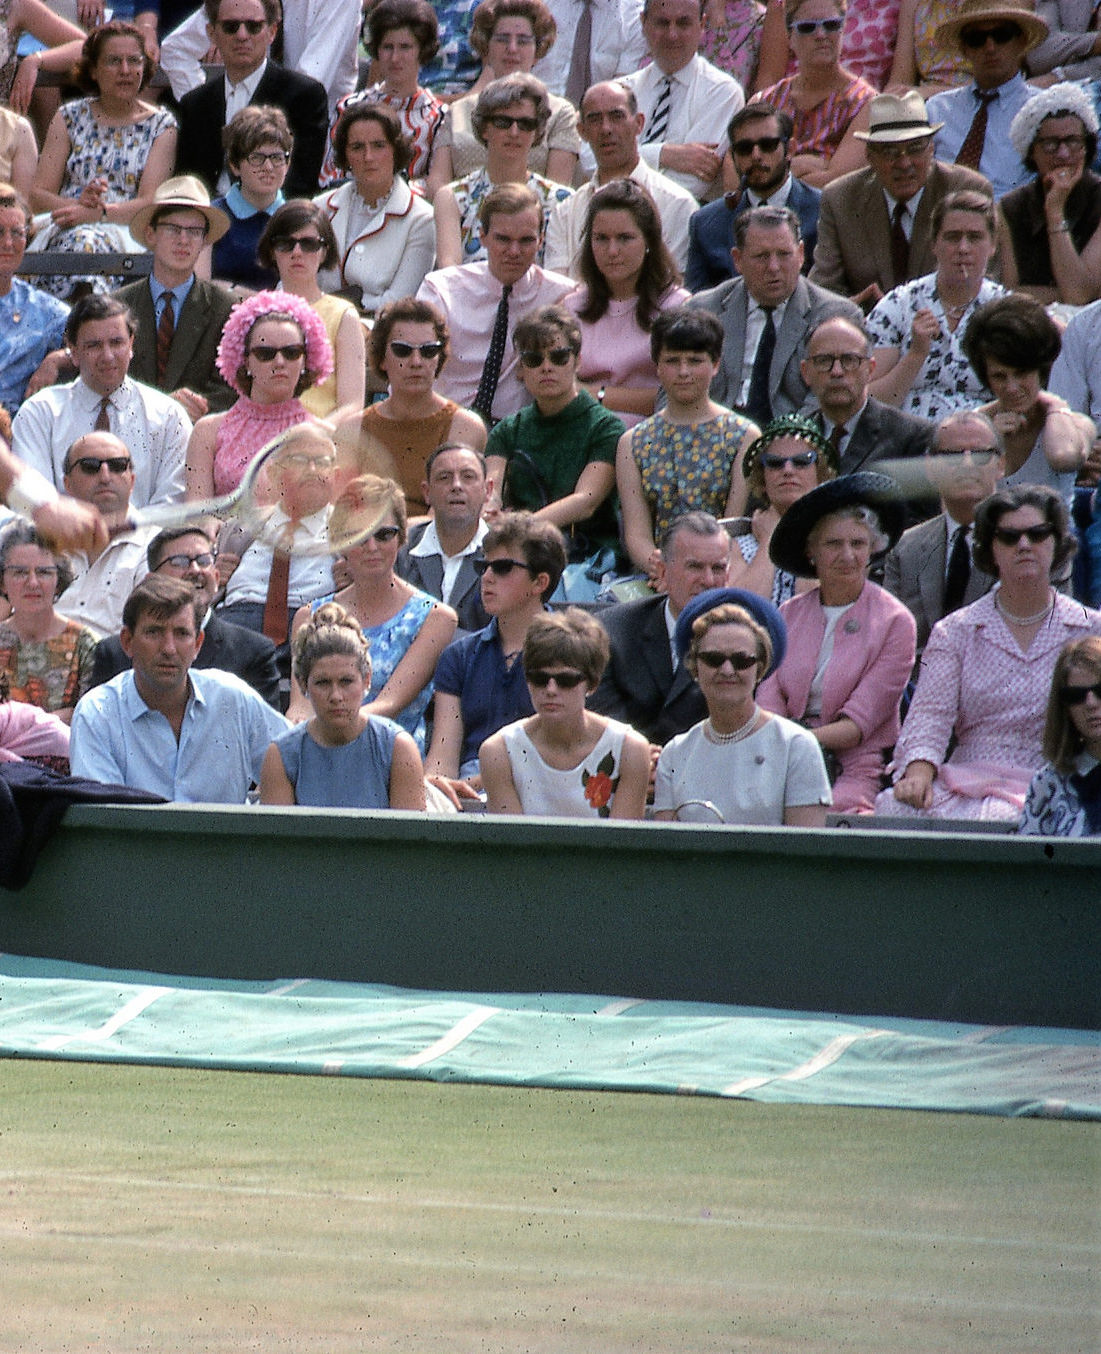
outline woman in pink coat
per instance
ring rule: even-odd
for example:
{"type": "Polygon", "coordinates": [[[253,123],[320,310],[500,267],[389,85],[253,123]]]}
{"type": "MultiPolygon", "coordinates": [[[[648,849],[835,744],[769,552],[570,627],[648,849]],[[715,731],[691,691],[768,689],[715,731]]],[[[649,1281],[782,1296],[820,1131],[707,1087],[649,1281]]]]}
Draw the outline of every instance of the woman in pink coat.
{"type": "Polygon", "coordinates": [[[822,747],[833,782],[833,806],[836,813],[872,812],[876,794],[899,732],[899,704],[915,658],[915,621],[906,607],[866,577],[870,561],[891,547],[901,533],[904,515],[897,487],[889,477],[873,472],[862,472],[823,483],[796,502],[781,519],[770,542],[770,556],[777,567],[802,577],[816,577],[819,585],[790,599],[780,608],[788,629],[788,651],[782,664],[761,686],[757,700],[763,708],[801,722],[812,731],[822,747]]]}

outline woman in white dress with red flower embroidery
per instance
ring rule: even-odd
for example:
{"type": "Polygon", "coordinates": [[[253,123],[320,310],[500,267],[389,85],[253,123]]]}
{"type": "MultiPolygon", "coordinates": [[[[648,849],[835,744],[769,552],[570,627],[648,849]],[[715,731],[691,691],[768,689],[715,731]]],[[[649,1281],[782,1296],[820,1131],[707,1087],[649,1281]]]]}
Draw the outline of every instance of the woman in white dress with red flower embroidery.
{"type": "Polygon", "coordinates": [[[641,819],[644,815],[649,778],[650,753],[646,740],[627,725],[586,710],[584,701],[596,688],[609,658],[608,637],[597,619],[575,607],[539,616],[530,625],[523,648],[523,668],[536,714],[503,728],[484,742],[479,756],[489,812],[564,817],[641,819]]]}

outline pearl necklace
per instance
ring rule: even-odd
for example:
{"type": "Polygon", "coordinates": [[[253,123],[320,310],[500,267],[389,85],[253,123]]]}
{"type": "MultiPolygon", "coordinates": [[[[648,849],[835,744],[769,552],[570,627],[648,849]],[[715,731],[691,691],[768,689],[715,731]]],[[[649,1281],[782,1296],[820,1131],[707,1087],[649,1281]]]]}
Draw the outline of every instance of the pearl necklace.
{"type": "Polygon", "coordinates": [[[995,595],[995,604],[998,610],[1006,620],[1021,626],[1030,626],[1038,623],[1045,619],[1054,609],[1054,596],[1052,592],[1044,608],[1029,617],[1018,616],[1008,610],[1001,601],[1000,594],[995,595]]]}
{"type": "Polygon", "coordinates": [[[710,718],[706,722],[704,726],[704,735],[708,742],[718,745],[726,745],[736,743],[750,736],[757,728],[761,720],[762,713],[759,707],[754,703],[754,713],[748,722],[738,729],[730,733],[723,733],[716,730],[710,718]]]}

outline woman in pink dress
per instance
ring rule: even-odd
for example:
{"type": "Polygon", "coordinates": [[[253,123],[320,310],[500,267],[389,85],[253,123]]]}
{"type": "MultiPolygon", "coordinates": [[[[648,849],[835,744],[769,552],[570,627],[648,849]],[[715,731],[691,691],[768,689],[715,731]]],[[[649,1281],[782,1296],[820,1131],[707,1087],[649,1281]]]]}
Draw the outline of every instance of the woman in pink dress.
{"type": "Polygon", "coordinates": [[[1101,632],[1101,614],[1057,592],[1051,582],[1074,553],[1075,543],[1063,497],[1047,486],[1023,485],[999,490],[980,504],[973,527],[973,565],[998,577],[998,586],[976,602],[945,617],[934,627],[923,656],[919,680],[894,756],[894,786],[880,795],[875,808],[881,814],[1014,821],[1019,817],[1031,777],[1043,764],[1044,715],[1057,656],[1068,642],[1101,632]],[[946,759],[953,734],[957,745],[946,759]]]}
{"type": "Polygon", "coordinates": [[[226,323],[217,355],[218,370],[240,396],[227,412],[204,417],[195,425],[188,446],[185,465],[187,498],[198,501],[234,491],[255,454],[273,438],[294,425],[314,419],[298,397],[307,387],[325,380],[334,371],[334,359],[322,319],[305,299],[287,292],[260,292],[235,307],[226,323]]]}
{"type": "Polygon", "coordinates": [[[587,214],[579,263],[582,285],[562,302],[578,318],[582,332],[582,354],[577,373],[580,382],[629,428],[654,413],[659,382],[657,368],[650,351],[650,332],[657,313],[683,305],[689,297],[662,236],[660,214],[649,193],[630,178],[609,183],[593,194],[587,214]]]}
{"type": "Polygon", "coordinates": [[[846,11],[844,0],[785,0],[785,15],[789,39],[796,62],[796,72],[759,91],[755,98],[791,115],[795,127],[789,147],[792,172],[807,185],[820,188],[844,174],[864,166],[865,150],[854,134],[867,129],[867,106],[877,89],[840,63],[841,39],[846,11]]]}

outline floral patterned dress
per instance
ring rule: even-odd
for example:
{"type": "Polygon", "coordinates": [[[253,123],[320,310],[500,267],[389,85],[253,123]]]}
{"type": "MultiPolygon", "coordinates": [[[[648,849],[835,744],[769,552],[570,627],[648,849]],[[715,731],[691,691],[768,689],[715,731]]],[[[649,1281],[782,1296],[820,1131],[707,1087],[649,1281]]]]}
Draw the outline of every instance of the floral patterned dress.
{"type": "Polygon", "coordinates": [[[735,412],[727,412],[714,419],[695,425],[674,424],[660,411],[631,430],[631,451],[641,474],[644,492],[651,517],[654,539],[659,541],[675,517],[689,511],[704,510],[719,518],[724,515],[730,491],[732,474],[739,448],[750,426],[745,418],[735,412]]]}
{"type": "Polygon", "coordinates": [[[74,622],[68,622],[59,635],[43,641],[23,641],[12,627],[0,624],[0,672],[7,672],[10,683],[10,698],[52,712],[73,707],[91,685],[92,657],[97,641],[91,630],[74,622]]]}
{"type": "MultiPolygon", "coordinates": [[[[485,260],[487,255],[482,243],[478,212],[481,201],[495,185],[484,168],[448,185],[455,196],[459,211],[463,264],[485,260]]],[[[535,192],[543,205],[544,231],[552,209],[560,202],[572,196],[573,189],[531,172],[526,185],[535,192]]],[[[544,252],[541,244],[536,262],[542,265],[544,252]]]]}
{"type": "MultiPolygon", "coordinates": [[[[415,589],[413,594],[402,608],[392,617],[375,627],[363,627],[363,633],[369,644],[371,663],[371,685],[364,699],[365,704],[376,699],[411,646],[431,612],[438,603],[436,598],[415,589]]],[[[425,713],[434,691],[434,679],[430,679],[407,706],[394,716],[394,721],[413,737],[423,758],[425,749],[426,733],[425,713]]],[[[332,594],[311,604],[313,611],[335,598],[332,594]]]]}
{"type": "Polygon", "coordinates": [[[701,55],[723,71],[733,76],[745,91],[751,89],[756,74],[765,8],[755,0],[725,0],[722,23],[718,25],[707,21],[699,50],[701,55]]]}
{"type": "Polygon", "coordinates": [[[1020,835],[1075,837],[1093,835],[1078,787],[1087,783],[1091,773],[1096,774],[1101,763],[1083,751],[1075,760],[1076,771],[1070,776],[1061,775],[1052,765],[1046,764],[1034,775],[1030,784],[1017,830],[1020,835]]]}
{"type": "MultiPolygon", "coordinates": [[[[154,143],[164,133],[177,125],[172,113],[162,107],[138,123],[115,127],[102,125],[92,112],[93,98],[83,98],[63,105],[60,111],[71,146],[59,195],[77,200],[85,187],[100,177],[108,181],[107,200],[112,203],[130,201],[137,196],[141,178],[154,143]]],[[[36,250],[57,250],[88,253],[127,252],[137,248],[125,227],[110,223],[89,223],[62,229],[51,223],[36,235],[31,247],[36,250]]],[[[123,280],[93,274],[86,277],[44,277],[37,285],[64,300],[79,283],[88,283],[96,292],[112,292],[123,280]]]]}
{"type": "Polygon", "coordinates": [[[962,350],[962,340],[974,311],[986,302],[1006,294],[1005,289],[990,279],[984,279],[976,297],[960,319],[954,332],[949,329],[947,316],[937,293],[936,274],[930,274],[893,288],[873,309],[867,320],[867,327],[876,346],[906,352],[910,345],[914,315],[923,308],[932,310],[940,324],[940,335],[934,340],[921,370],[900,407],[905,411],[936,421],[955,410],[974,407],[993,398],[975,373],[962,350]]]}

